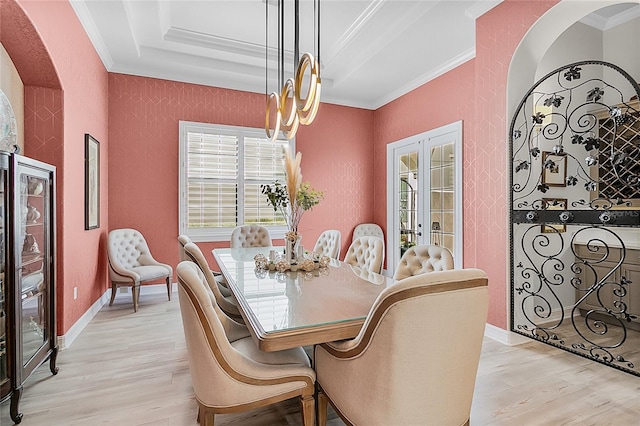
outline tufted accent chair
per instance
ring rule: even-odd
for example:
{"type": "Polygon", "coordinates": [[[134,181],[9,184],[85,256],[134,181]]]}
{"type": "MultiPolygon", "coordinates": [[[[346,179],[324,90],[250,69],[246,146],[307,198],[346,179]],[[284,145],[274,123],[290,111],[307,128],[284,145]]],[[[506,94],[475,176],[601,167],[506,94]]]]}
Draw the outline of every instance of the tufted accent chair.
{"type": "Polygon", "coordinates": [[[140,287],[141,282],[151,281],[166,278],[168,297],[171,301],[171,281],[173,274],[172,266],[155,261],[143,236],[138,230],[126,228],[113,230],[108,234],[107,247],[110,279],[112,283],[110,306],[112,306],[118,286],[132,286],[132,292],[134,312],[137,312],[140,287]]]}
{"type": "Polygon", "coordinates": [[[272,242],[269,231],[263,226],[251,224],[253,225],[244,225],[235,227],[231,233],[230,244],[230,248],[264,247],[272,247],[272,242]]]}
{"type": "Polygon", "coordinates": [[[384,242],[384,234],[381,227],[379,225],[372,223],[364,223],[356,226],[354,230],[353,235],[352,241],[360,237],[365,236],[375,236],[381,238],[384,242]]]}
{"type": "Polygon", "coordinates": [[[468,425],[488,310],[488,282],[486,274],[478,269],[460,269],[435,272],[406,278],[383,290],[370,310],[360,332],[354,339],[322,344],[315,347],[315,365],[318,387],[318,426],[325,426],[327,403],[331,402],[342,419],[349,425],[468,425]]]}
{"type": "Polygon", "coordinates": [[[211,271],[204,255],[198,246],[194,243],[187,243],[184,247],[188,260],[194,262],[200,269],[215,298],[216,303],[225,313],[227,315],[237,321],[242,322],[242,318],[237,306],[235,298],[233,297],[228,288],[222,286],[215,278],[212,271],[211,271]]]}
{"type": "Polygon", "coordinates": [[[409,248],[404,254],[400,260],[398,267],[394,275],[394,280],[400,280],[412,276],[435,271],[449,270],[454,268],[454,262],[452,254],[447,248],[437,245],[420,245],[409,248]]]}
{"type": "Polygon", "coordinates": [[[334,259],[338,259],[340,254],[341,244],[341,235],[340,231],[336,230],[325,230],[319,237],[316,242],[314,247],[313,252],[322,252],[322,254],[334,259]]]}
{"type": "Polygon", "coordinates": [[[374,236],[363,236],[365,237],[360,237],[353,241],[345,255],[344,262],[354,266],[369,270],[376,273],[381,273],[384,259],[384,243],[382,239],[374,236]]]}
{"type": "Polygon", "coordinates": [[[232,413],[256,408],[297,397],[301,400],[303,426],[313,426],[315,419],[314,395],[315,387],[315,372],[310,366],[308,358],[301,347],[277,352],[261,352],[245,327],[240,326],[222,312],[210,296],[210,290],[200,269],[192,262],[184,261],[177,266],[178,290],[180,309],[184,331],[191,379],[198,407],[197,421],[203,426],[213,426],[216,413],[232,413]]]}

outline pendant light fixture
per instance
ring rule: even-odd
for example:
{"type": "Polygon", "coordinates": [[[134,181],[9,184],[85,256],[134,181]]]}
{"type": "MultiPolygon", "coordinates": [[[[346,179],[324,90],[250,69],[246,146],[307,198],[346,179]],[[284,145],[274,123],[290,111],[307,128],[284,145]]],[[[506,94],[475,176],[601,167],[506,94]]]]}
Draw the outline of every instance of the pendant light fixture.
{"type": "MultiPolygon", "coordinates": [[[[275,142],[281,130],[285,138],[291,139],[295,136],[300,124],[309,125],[314,121],[320,104],[321,83],[320,72],[320,0],[314,0],[314,14],[313,25],[314,45],[316,56],[311,53],[306,52],[300,56],[299,49],[299,0],[294,0],[294,76],[285,80],[284,75],[285,66],[284,61],[285,53],[284,42],[285,38],[284,25],[285,18],[284,7],[285,0],[278,0],[278,45],[277,49],[278,65],[278,87],[282,87],[280,92],[271,92],[267,97],[265,120],[266,137],[275,142]],[[308,70],[309,77],[307,92],[303,97],[304,80],[308,70]]],[[[268,93],[268,30],[269,16],[268,11],[269,5],[267,0],[266,5],[265,63],[266,71],[265,95],[268,93]]]]}

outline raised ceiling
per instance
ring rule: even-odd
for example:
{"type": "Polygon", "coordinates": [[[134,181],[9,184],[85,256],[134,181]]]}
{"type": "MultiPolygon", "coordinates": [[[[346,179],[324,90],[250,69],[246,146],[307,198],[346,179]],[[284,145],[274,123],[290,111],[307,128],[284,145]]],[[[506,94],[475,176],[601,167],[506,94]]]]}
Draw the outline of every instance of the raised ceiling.
{"type": "MultiPolygon", "coordinates": [[[[269,23],[267,27],[265,0],[226,0],[204,1],[168,0],[71,0],[72,5],[108,71],[262,93],[276,90],[276,0],[269,0],[269,23]],[[270,52],[269,70],[267,75],[265,52],[266,27],[268,28],[270,52]]],[[[454,1],[450,0],[321,0],[321,27],[322,101],[342,105],[376,109],[475,56],[475,20],[503,0],[454,1]]],[[[313,41],[313,0],[300,0],[301,36],[301,51],[315,51],[313,41]]],[[[286,59],[287,69],[285,78],[292,75],[293,0],[285,0],[286,59]]],[[[612,16],[603,16],[605,24],[612,16]]]]}

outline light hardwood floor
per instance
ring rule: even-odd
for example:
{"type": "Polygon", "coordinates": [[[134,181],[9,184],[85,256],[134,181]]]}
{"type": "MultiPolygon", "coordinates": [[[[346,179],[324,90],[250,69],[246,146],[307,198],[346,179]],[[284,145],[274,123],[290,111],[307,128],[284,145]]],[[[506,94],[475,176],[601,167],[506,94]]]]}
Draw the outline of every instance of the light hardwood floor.
{"type": "MultiPolygon", "coordinates": [[[[196,405],[191,387],[177,295],[174,291],[171,303],[161,294],[142,294],[138,312],[134,314],[129,294],[118,295],[113,307],[104,306],[68,350],[61,351],[58,358],[59,374],[52,377],[46,364],[40,367],[27,382],[20,407],[24,415],[22,426],[83,425],[196,425],[196,405]]],[[[597,425],[636,426],[640,424],[640,379],[636,377],[534,341],[510,348],[485,337],[470,422],[471,426],[491,425],[597,425]]],[[[300,410],[296,399],[245,413],[216,416],[216,425],[241,425],[272,426],[301,424],[300,410]]],[[[11,425],[8,400],[0,408],[0,425],[11,425]]],[[[331,411],[329,425],[334,426],[344,424],[331,411]]],[[[430,425],[426,418],[423,425],[430,425]]]]}

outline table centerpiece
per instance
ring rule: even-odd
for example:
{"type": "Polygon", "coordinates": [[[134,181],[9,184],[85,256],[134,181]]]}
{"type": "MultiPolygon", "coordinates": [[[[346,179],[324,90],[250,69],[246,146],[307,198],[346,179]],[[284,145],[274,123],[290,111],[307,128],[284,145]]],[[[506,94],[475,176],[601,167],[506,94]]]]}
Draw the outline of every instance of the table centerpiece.
{"type": "Polygon", "coordinates": [[[270,184],[261,186],[261,192],[266,195],[269,203],[276,212],[280,211],[286,222],[288,230],[285,235],[285,260],[290,264],[295,264],[298,256],[303,257],[302,250],[299,250],[301,237],[298,232],[299,223],[304,213],[320,203],[324,194],[320,191],[315,190],[308,182],[303,182],[300,164],[302,156],[300,152],[293,156],[287,147],[283,147],[286,186],[277,180],[270,184]]]}

